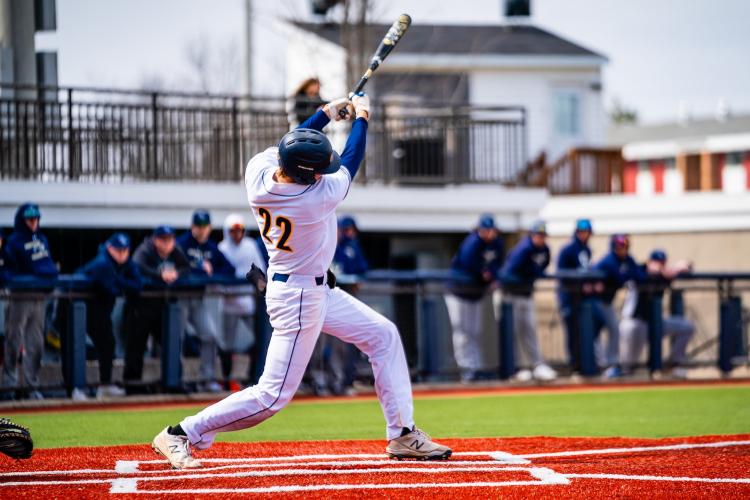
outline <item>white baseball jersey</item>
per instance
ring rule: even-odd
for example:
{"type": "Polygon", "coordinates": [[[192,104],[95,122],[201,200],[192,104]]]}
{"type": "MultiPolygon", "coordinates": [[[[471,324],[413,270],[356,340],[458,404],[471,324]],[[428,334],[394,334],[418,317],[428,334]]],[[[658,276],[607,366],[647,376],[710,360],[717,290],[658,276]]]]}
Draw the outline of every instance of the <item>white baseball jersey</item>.
{"type": "Polygon", "coordinates": [[[331,264],[337,244],[337,221],[335,211],[339,203],[345,198],[351,183],[350,173],[343,167],[336,173],[325,175],[316,183],[308,186],[275,182],[273,177],[278,167],[278,147],[271,147],[251,159],[246,168],[245,181],[248,199],[260,229],[262,238],[269,255],[269,274],[275,272],[311,276],[323,276],[331,264]]]}

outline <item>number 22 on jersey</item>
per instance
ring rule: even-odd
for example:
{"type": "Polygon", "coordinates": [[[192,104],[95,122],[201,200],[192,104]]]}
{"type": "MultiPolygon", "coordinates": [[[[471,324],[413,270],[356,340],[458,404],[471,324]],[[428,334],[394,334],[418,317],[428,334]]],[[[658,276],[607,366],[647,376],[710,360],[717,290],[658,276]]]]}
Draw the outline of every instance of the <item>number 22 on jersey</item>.
{"type": "Polygon", "coordinates": [[[270,230],[274,224],[282,230],[280,238],[276,241],[275,246],[278,250],[289,252],[293,252],[292,248],[287,245],[288,241],[292,234],[293,230],[293,224],[290,219],[283,216],[274,217],[266,208],[261,207],[257,209],[259,214],[263,219],[262,237],[270,244],[274,246],[274,241],[269,235],[270,230]]]}

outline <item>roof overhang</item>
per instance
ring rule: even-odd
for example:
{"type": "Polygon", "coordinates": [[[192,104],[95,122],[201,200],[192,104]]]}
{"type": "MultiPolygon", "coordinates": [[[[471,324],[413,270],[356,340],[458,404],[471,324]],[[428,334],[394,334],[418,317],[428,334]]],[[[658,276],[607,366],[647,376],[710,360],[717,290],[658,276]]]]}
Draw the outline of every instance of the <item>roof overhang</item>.
{"type": "Polygon", "coordinates": [[[547,55],[511,55],[489,54],[434,54],[400,53],[392,55],[383,67],[384,71],[390,71],[406,69],[439,70],[477,70],[500,69],[578,69],[597,70],[607,62],[606,58],[593,56],[547,55]]]}
{"type": "Polygon", "coordinates": [[[738,134],[730,134],[714,135],[703,137],[656,141],[642,141],[629,143],[623,146],[622,150],[625,160],[634,161],[674,157],[680,154],[698,154],[702,152],[721,153],[750,150],[750,133],[742,133],[738,134]]]}

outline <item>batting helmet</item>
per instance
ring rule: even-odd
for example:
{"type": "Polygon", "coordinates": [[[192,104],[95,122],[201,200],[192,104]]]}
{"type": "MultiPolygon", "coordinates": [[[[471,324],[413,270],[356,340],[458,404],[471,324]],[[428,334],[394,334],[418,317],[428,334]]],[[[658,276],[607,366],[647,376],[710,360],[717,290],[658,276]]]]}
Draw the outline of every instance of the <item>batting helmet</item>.
{"type": "Polygon", "coordinates": [[[315,174],[329,174],[338,171],[340,167],[340,157],[333,149],[326,135],[319,131],[305,128],[293,130],[282,137],[278,147],[279,163],[284,173],[300,184],[313,184],[315,180],[315,174]]]}

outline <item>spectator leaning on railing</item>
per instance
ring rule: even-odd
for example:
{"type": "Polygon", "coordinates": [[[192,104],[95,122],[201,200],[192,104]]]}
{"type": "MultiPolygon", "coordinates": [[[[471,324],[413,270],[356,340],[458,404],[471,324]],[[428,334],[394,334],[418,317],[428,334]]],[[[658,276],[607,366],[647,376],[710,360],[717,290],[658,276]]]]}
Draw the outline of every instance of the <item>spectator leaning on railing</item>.
{"type": "MultiPolygon", "coordinates": [[[[691,272],[692,264],[683,260],[672,266],[667,266],[667,254],[661,250],[654,250],[646,263],[640,266],[640,271],[645,277],[641,283],[629,282],[620,325],[620,350],[622,367],[625,374],[629,374],[639,359],[644,346],[648,340],[649,324],[652,318],[652,300],[657,297],[661,298],[677,275],[691,272]]],[[[667,365],[675,378],[686,378],[687,372],[683,365],[687,346],[695,331],[695,326],[693,322],[683,317],[671,315],[663,319],[663,335],[670,338],[671,347],[667,365]]]]}
{"type": "MultiPolygon", "coordinates": [[[[33,399],[42,399],[42,394],[38,391],[40,370],[44,344],[45,299],[32,295],[40,293],[38,289],[27,295],[20,291],[14,292],[9,305],[7,323],[7,330],[3,371],[3,385],[7,387],[18,386],[17,367],[19,355],[23,349],[22,369],[24,382],[33,389],[29,396],[33,399]]],[[[40,230],[41,213],[37,204],[27,203],[20,206],[15,214],[14,230],[9,237],[4,249],[4,260],[9,278],[25,278],[56,279],[58,270],[50,255],[48,241],[40,230]]]]}
{"type": "Polygon", "coordinates": [[[449,293],[445,298],[453,332],[452,337],[456,362],[461,372],[461,380],[465,382],[476,380],[482,366],[481,347],[482,299],[491,285],[497,283],[504,256],[504,245],[491,215],[485,214],[480,217],[478,225],[462,242],[451,263],[451,270],[455,277],[448,284],[449,293]]]}
{"type": "MultiPolygon", "coordinates": [[[[256,309],[255,296],[251,293],[241,295],[232,295],[225,297],[223,305],[223,335],[219,340],[219,352],[225,389],[232,390],[240,389],[237,383],[230,380],[233,364],[233,351],[237,329],[241,322],[249,331],[254,334],[253,317],[256,309]]],[[[265,272],[266,264],[256,241],[246,236],[246,228],[244,219],[241,215],[232,213],[225,219],[223,229],[224,239],[219,243],[218,248],[235,269],[235,277],[244,279],[253,264],[265,272]]],[[[250,350],[251,363],[258,363],[258,345],[259,339],[255,335],[250,350]]],[[[249,284],[245,288],[253,287],[249,284]]]]}
{"type": "MultiPolygon", "coordinates": [[[[177,239],[178,244],[188,259],[190,266],[190,275],[196,277],[210,277],[215,276],[234,277],[236,270],[210,238],[211,230],[211,223],[210,214],[204,210],[196,210],[193,215],[191,228],[177,239]]],[[[200,390],[210,392],[218,392],[222,390],[222,386],[216,382],[215,366],[218,333],[214,318],[210,311],[205,297],[200,297],[180,300],[184,324],[192,326],[200,341],[200,371],[202,382],[200,390]]]]}
{"type": "Polygon", "coordinates": [[[97,398],[125,396],[125,390],[112,384],[112,366],[115,345],[111,317],[116,298],[124,294],[130,296],[138,293],[142,286],[141,275],[136,265],[130,258],[130,239],[125,233],[114,233],[101,248],[97,256],[77,271],[87,276],[92,281],[93,295],[87,302],[87,332],[94,344],[98,355],[100,384],[97,393],[97,398]]]}
{"type": "MultiPolygon", "coordinates": [[[[579,219],[576,223],[574,234],[569,243],[562,248],[558,256],[557,265],[557,271],[585,271],[590,270],[592,253],[588,243],[592,233],[592,225],[589,219],[579,219]]],[[[563,320],[566,333],[566,341],[570,364],[573,369],[578,369],[580,361],[578,353],[578,330],[580,326],[578,320],[577,308],[578,304],[575,299],[575,292],[571,289],[577,286],[577,282],[569,279],[560,279],[557,292],[560,314],[563,320]]],[[[584,283],[580,290],[581,296],[589,296],[593,293],[595,285],[591,283],[584,283]]]]}
{"type": "MultiPolygon", "coordinates": [[[[141,392],[137,385],[141,381],[145,351],[149,335],[153,336],[155,342],[159,342],[162,334],[162,320],[166,302],[166,298],[132,296],[127,298],[125,309],[125,318],[126,346],[124,379],[128,393],[141,392]]],[[[163,225],[156,228],[152,236],[145,238],[133,254],[133,259],[144,279],[156,287],[168,287],[181,278],[187,277],[190,271],[188,260],[175,243],[175,230],[169,226],[163,225]]]]}
{"type": "Polygon", "coordinates": [[[546,243],[547,234],[544,222],[538,220],[532,226],[528,236],[521,240],[510,252],[501,273],[504,300],[512,305],[513,316],[514,344],[519,344],[531,363],[532,370],[520,370],[515,377],[522,382],[534,378],[541,381],[549,381],[557,378],[557,373],[544,362],[539,347],[537,333],[537,325],[533,295],[535,280],[542,276],[550,261],[550,250],[546,243]]]}
{"type": "Polygon", "coordinates": [[[605,368],[604,375],[607,379],[621,376],[622,372],[619,362],[619,327],[617,315],[613,302],[617,291],[629,281],[641,282],[646,275],[629,254],[630,241],[628,236],[623,234],[616,234],[611,237],[610,246],[610,252],[594,266],[595,270],[602,272],[605,276],[603,283],[603,290],[600,294],[600,300],[596,300],[594,315],[595,319],[596,349],[597,362],[600,368],[605,368]],[[609,335],[606,345],[601,337],[600,332],[603,326],[607,328],[609,335]]]}

